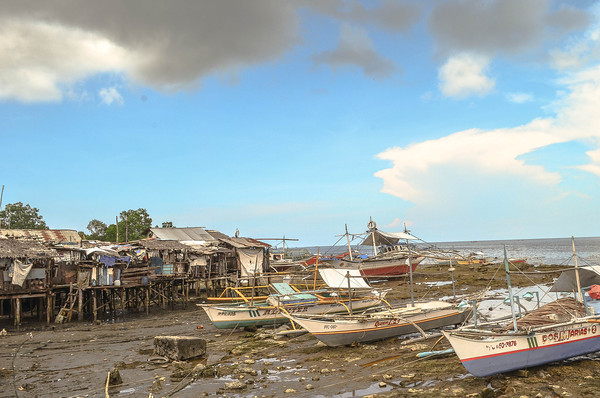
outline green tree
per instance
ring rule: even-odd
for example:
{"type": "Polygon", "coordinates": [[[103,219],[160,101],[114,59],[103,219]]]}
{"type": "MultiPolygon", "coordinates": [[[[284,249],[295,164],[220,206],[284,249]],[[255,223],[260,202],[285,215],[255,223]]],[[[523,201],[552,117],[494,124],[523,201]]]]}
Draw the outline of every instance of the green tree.
{"type": "Polygon", "coordinates": [[[107,225],[103,222],[99,220],[95,219],[88,222],[87,228],[90,233],[87,239],[94,240],[104,240],[107,230],[107,225]]]}
{"type": "Polygon", "coordinates": [[[169,221],[165,222],[162,223],[162,228],[174,228],[173,222],[169,221]]]}
{"type": "Polygon", "coordinates": [[[2,228],[17,229],[49,229],[42,217],[39,213],[39,209],[33,208],[28,204],[25,205],[21,202],[11,204],[7,204],[4,210],[0,211],[0,224],[2,228]]]}
{"type": "Polygon", "coordinates": [[[119,230],[119,240],[124,242],[127,234],[127,241],[137,240],[144,237],[144,232],[151,227],[152,219],[148,214],[146,209],[140,208],[136,210],[128,210],[120,213],[119,230]]]}
{"type": "Polygon", "coordinates": [[[141,208],[136,210],[127,210],[120,213],[119,219],[117,225],[113,224],[107,225],[101,221],[95,219],[89,222],[87,228],[91,234],[88,239],[96,239],[109,242],[117,242],[117,230],[118,232],[118,242],[138,240],[144,238],[144,232],[151,227],[152,221],[146,209],[141,208]]]}

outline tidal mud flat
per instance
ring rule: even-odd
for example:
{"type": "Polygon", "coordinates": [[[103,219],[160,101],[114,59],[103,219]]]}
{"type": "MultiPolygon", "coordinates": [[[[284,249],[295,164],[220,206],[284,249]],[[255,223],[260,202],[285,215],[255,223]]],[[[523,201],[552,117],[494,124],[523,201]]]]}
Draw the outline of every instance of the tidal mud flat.
{"type": "MultiPolygon", "coordinates": [[[[46,327],[35,327],[19,332],[7,328],[8,334],[0,337],[0,396],[12,397],[104,397],[108,371],[118,369],[123,383],[107,387],[111,397],[173,397],[219,396],[257,397],[352,397],[356,396],[423,397],[453,396],[458,397],[596,397],[600,388],[600,354],[594,354],[544,366],[478,379],[467,373],[456,356],[452,354],[419,360],[415,354],[433,349],[442,350],[450,347],[446,340],[435,338],[405,344],[405,339],[394,338],[374,343],[334,348],[324,346],[309,334],[293,337],[281,337],[276,333],[282,328],[219,330],[213,327],[201,309],[191,304],[187,309],[168,311],[153,310],[150,315],[131,316],[117,322],[105,321],[99,324],[79,323],[46,327]],[[207,353],[205,357],[190,361],[162,363],[153,356],[153,338],[160,335],[193,336],[207,339],[207,353]]],[[[495,265],[458,266],[455,272],[457,296],[469,295],[487,287],[494,289],[505,287],[503,277],[490,280],[497,270],[495,265]]],[[[430,299],[452,296],[452,285],[447,283],[449,276],[445,268],[435,266],[421,268],[414,276],[414,296],[418,299],[430,299]]],[[[411,297],[407,278],[374,284],[379,289],[392,289],[388,297],[393,302],[405,301],[411,297]]],[[[512,276],[513,285],[524,286],[551,282],[554,274],[512,276]]],[[[541,269],[530,267],[527,271],[534,272],[541,269]]]]}

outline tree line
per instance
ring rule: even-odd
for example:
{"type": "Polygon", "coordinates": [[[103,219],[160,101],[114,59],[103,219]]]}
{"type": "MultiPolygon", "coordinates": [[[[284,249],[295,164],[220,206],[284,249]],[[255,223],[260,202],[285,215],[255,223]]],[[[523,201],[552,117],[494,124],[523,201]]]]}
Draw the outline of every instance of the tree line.
{"type": "MultiPolygon", "coordinates": [[[[91,220],[86,227],[89,233],[79,232],[79,234],[89,240],[99,240],[109,242],[119,242],[132,241],[144,238],[144,232],[151,228],[152,224],[152,219],[145,208],[123,210],[113,224],[107,224],[97,219],[91,220]]],[[[41,230],[49,228],[37,208],[32,207],[28,204],[18,203],[7,204],[4,209],[0,211],[0,228],[5,229],[37,229],[41,230]]],[[[171,221],[161,223],[163,228],[173,228],[174,226],[171,221]]]]}

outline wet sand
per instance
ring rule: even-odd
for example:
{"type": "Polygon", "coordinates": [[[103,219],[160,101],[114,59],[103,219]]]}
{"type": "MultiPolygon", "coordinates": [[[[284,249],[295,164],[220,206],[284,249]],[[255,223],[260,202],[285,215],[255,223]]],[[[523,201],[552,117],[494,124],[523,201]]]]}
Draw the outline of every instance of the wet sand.
{"type": "MultiPolygon", "coordinates": [[[[126,320],[113,323],[106,321],[99,324],[77,323],[47,327],[33,327],[18,333],[8,328],[8,335],[0,337],[0,395],[8,397],[104,397],[107,373],[117,367],[123,384],[108,387],[110,397],[148,397],[151,392],[156,397],[238,396],[243,397],[332,397],[377,396],[438,397],[443,396],[466,397],[578,397],[597,396],[600,389],[600,353],[548,365],[479,379],[468,374],[454,354],[426,359],[416,359],[416,353],[430,350],[439,338],[407,344],[396,338],[349,347],[328,348],[308,334],[291,338],[281,338],[273,328],[259,328],[255,330],[218,330],[211,325],[203,311],[192,304],[188,308],[171,311],[153,310],[150,315],[131,315],[126,320]],[[185,362],[153,363],[153,337],[159,335],[199,336],[207,340],[207,354],[205,358],[185,362]]],[[[488,286],[493,289],[505,287],[502,275],[490,285],[489,281],[497,266],[461,266],[455,272],[457,295],[469,294],[488,286]]],[[[415,297],[431,299],[452,295],[452,286],[424,282],[448,281],[446,268],[427,267],[414,274],[415,297]]],[[[393,288],[388,297],[393,303],[410,298],[410,290],[406,278],[375,284],[379,288],[393,288]]],[[[551,281],[551,273],[537,276],[513,277],[513,284],[522,286],[551,281]]],[[[444,339],[434,347],[439,351],[450,347],[444,339]]]]}

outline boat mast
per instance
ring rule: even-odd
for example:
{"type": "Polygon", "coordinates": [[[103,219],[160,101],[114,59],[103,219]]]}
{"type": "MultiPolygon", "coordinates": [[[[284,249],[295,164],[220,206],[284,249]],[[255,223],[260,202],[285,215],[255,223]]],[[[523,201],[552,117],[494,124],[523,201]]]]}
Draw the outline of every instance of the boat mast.
{"type": "Polygon", "coordinates": [[[406,240],[407,243],[408,257],[409,277],[410,281],[411,304],[412,308],[413,307],[415,306],[414,299],[414,294],[413,277],[412,258],[410,252],[409,242],[407,238],[406,240]]]}
{"type": "Polygon", "coordinates": [[[375,238],[375,234],[376,226],[375,222],[373,222],[371,216],[368,225],[368,227],[371,232],[372,237],[373,251],[373,256],[376,256],[377,254],[376,243],[375,238]]]}
{"type": "Polygon", "coordinates": [[[345,233],[347,240],[348,247],[349,251],[350,261],[354,260],[353,259],[352,251],[350,243],[349,235],[348,231],[347,224],[345,224],[345,233]]]}
{"type": "Polygon", "coordinates": [[[504,263],[506,275],[509,294],[510,305],[511,307],[511,312],[513,323],[514,331],[517,332],[518,330],[515,312],[514,305],[514,301],[511,283],[510,279],[509,264],[507,257],[506,246],[504,246],[504,263]]]}
{"type": "Polygon", "coordinates": [[[575,270],[575,274],[577,286],[577,296],[580,302],[584,302],[581,291],[581,287],[579,274],[578,269],[578,261],[574,243],[574,238],[572,235],[572,245],[574,260],[575,270]]]}

